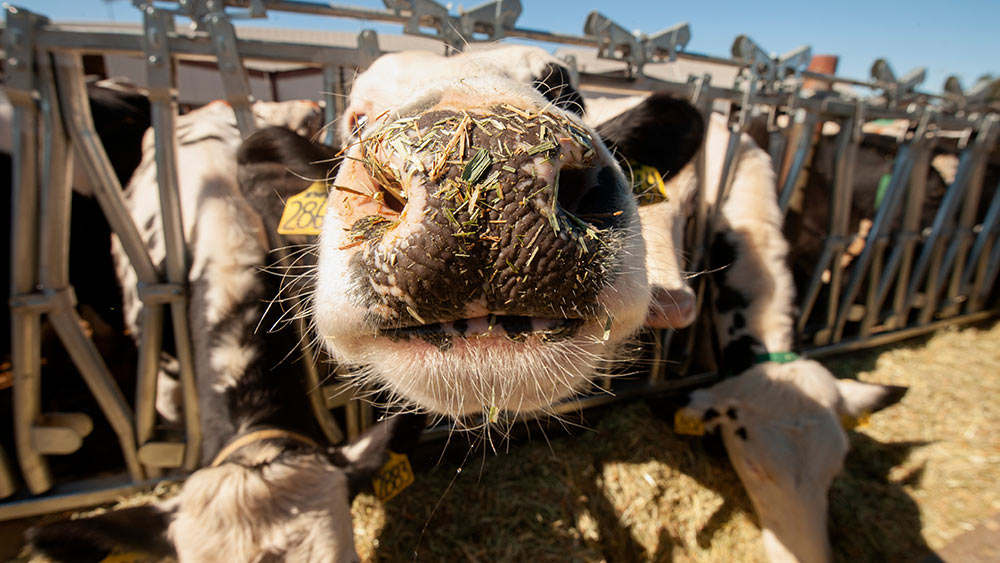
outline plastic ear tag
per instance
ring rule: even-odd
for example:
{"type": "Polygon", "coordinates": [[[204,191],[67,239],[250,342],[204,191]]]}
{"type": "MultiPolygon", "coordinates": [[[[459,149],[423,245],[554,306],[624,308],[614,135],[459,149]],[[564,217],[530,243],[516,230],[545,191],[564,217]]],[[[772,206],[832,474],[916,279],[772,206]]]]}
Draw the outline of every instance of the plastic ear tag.
{"type": "Polygon", "coordinates": [[[637,197],[640,205],[645,205],[665,201],[669,199],[664,181],[660,172],[657,168],[651,166],[634,163],[632,167],[634,178],[634,183],[633,190],[637,197]]]}
{"type": "Polygon", "coordinates": [[[137,552],[117,552],[113,551],[99,563],[139,563],[149,560],[149,554],[137,552]]]}
{"type": "Polygon", "coordinates": [[[845,430],[852,430],[869,426],[870,420],[870,413],[863,413],[856,417],[846,414],[841,415],[841,424],[845,430]]]}
{"type": "Polygon", "coordinates": [[[382,502],[386,502],[414,483],[415,479],[411,465],[406,455],[390,451],[388,460],[372,478],[372,482],[375,494],[382,502]]]}
{"type": "Polygon", "coordinates": [[[700,436],[705,434],[705,429],[704,424],[701,419],[691,416],[684,411],[684,409],[680,409],[675,412],[674,421],[674,433],[693,436],[700,436]]]}
{"type": "Polygon", "coordinates": [[[291,197],[287,201],[278,226],[277,233],[285,235],[317,235],[321,232],[324,218],[326,213],[328,190],[325,182],[316,181],[305,190],[291,197]]]}

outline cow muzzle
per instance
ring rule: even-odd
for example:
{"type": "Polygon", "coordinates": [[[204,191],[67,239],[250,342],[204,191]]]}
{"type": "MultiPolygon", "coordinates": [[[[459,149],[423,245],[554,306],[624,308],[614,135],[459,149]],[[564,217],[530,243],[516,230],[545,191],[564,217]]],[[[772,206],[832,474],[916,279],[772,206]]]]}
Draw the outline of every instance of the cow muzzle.
{"type": "Polygon", "coordinates": [[[340,249],[356,251],[352,263],[360,299],[369,305],[369,315],[379,329],[398,334],[439,332],[459,335],[499,327],[515,338],[534,333],[549,337],[569,332],[577,320],[602,316],[597,295],[614,281],[629,197],[620,172],[599,156],[589,132],[560,114],[544,112],[530,113],[512,106],[498,106],[483,110],[437,110],[395,120],[364,138],[349,154],[333,188],[333,202],[344,226],[340,249]]]}

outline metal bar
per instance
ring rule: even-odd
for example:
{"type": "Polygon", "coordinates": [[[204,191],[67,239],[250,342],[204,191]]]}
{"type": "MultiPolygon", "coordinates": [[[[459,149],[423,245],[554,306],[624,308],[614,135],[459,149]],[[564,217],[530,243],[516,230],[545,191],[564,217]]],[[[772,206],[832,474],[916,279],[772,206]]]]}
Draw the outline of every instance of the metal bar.
{"type": "Polygon", "coordinates": [[[990,206],[984,218],[981,229],[969,257],[969,262],[963,273],[959,292],[969,297],[967,312],[973,312],[981,308],[982,303],[976,298],[980,293],[988,266],[986,258],[991,252],[992,245],[996,244],[995,240],[1000,232],[1000,183],[994,190],[990,206]],[[971,281],[975,275],[975,282],[971,281]]]}
{"type": "MultiPolygon", "coordinates": [[[[173,25],[172,17],[162,11],[147,9],[144,15],[143,47],[147,55],[147,80],[151,105],[158,189],[165,247],[165,270],[167,281],[178,288],[177,295],[169,302],[182,391],[186,442],[184,454],[184,467],[191,470],[197,467],[201,453],[202,432],[188,311],[187,279],[189,262],[184,236],[177,174],[175,120],[177,113],[176,94],[167,37],[173,25]]],[[[144,397],[142,420],[149,438],[147,423],[155,417],[155,390],[152,403],[147,387],[144,397]]],[[[149,330],[160,314],[154,312],[144,316],[144,330],[149,330]]],[[[155,378],[151,371],[143,371],[142,377],[155,378]]],[[[155,389],[155,379],[146,383],[155,389]]]]}
{"type": "Polygon", "coordinates": [[[902,329],[876,334],[866,338],[855,338],[842,340],[836,343],[807,349],[803,351],[803,355],[810,358],[818,358],[872,348],[904,340],[932,332],[946,327],[979,322],[992,318],[1000,314],[1000,309],[993,309],[962,315],[923,325],[910,326],[902,329]]]}
{"type": "Polygon", "coordinates": [[[63,290],[45,292],[51,302],[48,311],[48,317],[56,332],[118,438],[128,472],[136,482],[145,479],[143,470],[138,460],[134,435],[132,410],[114,381],[98,350],[92,341],[83,331],[80,318],[75,309],[76,299],[72,289],[68,288],[63,290]]]}
{"type": "MultiPolygon", "coordinates": [[[[871,297],[866,308],[866,315],[862,321],[859,334],[863,337],[868,336],[873,331],[892,284],[896,280],[897,294],[901,294],[908,279],[913,250],[919,235],[921,212],[926,190],[928,172],[931,156],[937,137],[932,135],[926,142],[911,147],[914,161],[910,175],[906,196],[907,204],[901,223],[901,229],[883,275],[871,277],[871,297]]],[[[905,325],[905,319],[899,319],[896,315],[897,308],[893,307],[888,318],[889,323],[900,323],[899,327],[905,325]]]]}
{"type": "Polygon", "coordinates": [[[836,142],[836,165],[833,188],[830,195],[829,235],[824,245],[823,253],[810,281],[805,298],[803,312],[799,320],[799,331],[804,330],[814,303],[822,289],[824,272],[830,271],[824,327],[813,337],[816,343],[828,343],[832,337],[843,279],[844,267],[841,260],[847,241],[854,187],[854,166],[861,140],[861,126],[864,120],[863,105],[857,104],[854,116],[841,123],[841,129],[836,142]]]}
{"type": "Polygon", "coordinates": [[[40,101],[42,112],[41,134],[42,140],[41,178],[39,200],[39,282],[41,287],[56,289],[66,287],[69,283],[70,221],[71,217],[71,181],[73,162],[73,152],[68,149],[68,139],[62,124],[58,98],[50,59],[46,54],[37,59],[40,101]]]}
{"type": "Polygon", "coordinates": [[[863,251],[855,263],[853,272],[841,300],[832,337],[833,343],[841,340],[850,309],[854,303],[863,282],[875,257],[880,251],[880,245],[875,243],[887,235],[888,227],[894,217],[912,170],[914,157],[914,148],[923,143],[931,113],[927,112],[923,116],[911,142],[901,146],[897,154],[891,180],[885,196],[877,212],[863,251]]]}
{"type": "Polygon", "coordinates": [[[32,428],[41,413],[40,382],[40,332],[41,310],[25,300],[35,291],[38,280],[38,156],[37,152],[38,110],[35,97],[35,78],[32,73],[35,62],[35,40],[37,28],[45,22],[43,17],[6,5],[7,27],[3,36],[6,55],[7,95],[13,107],[12,126],[13,154],[11,239],[11,263],[10,274],[11,342],[12,370],[14,382],[12,395],[16,452],[23,479],[31,493],[40,494],[52,486],[51,474],[44,458],[32,446],[32,428]]]}
{"type": "MultiPolygon", "coordinates": [[[[946,316],[957,314],[960,307],[960,300],[964,300],[965,296],[960,296],[961,279],[975,235],[973,229],[975,225],[986,171],[986,158],[989,148],[996,137],[998,117],[992,114],[983,121],[983,128],[989,130],[989,136],[980,147],[980,162],[973,172],[966,193],[964,205],[958,221],[958,230],[945,258],[946,270],[938,277],[943,278],[949,270],[951,275],[946,294],[946,306],[942,312],[946,316]]],[[[939,279],[937,286],[943,285],[944,279],[939,279]]]]}
{"type": "Polygon", "coordinates": [[[995,290],[995,286],[1000,270],[1000,244],[995,244],[989,256],[983,279],[983,283],[974,297],[978,306],[981,307],[984,301],[989,297],[991,292],[995,290]]]}
{"type": "Polygon", "coordinates": [[[323,87],[322,96],[325,103],[324,108],[324,118],[325,128],[322,143],[329,146],[335,146],[337,139],[338,101],[337,97],[343,94],[339,77],[339,67],[331,64],[323,65],[323,87]]]}
{"type": "Polygon", "coordinates": [[[67,484],[56,485],[43,496],[25,498],[21,494],[0,504],[0,521],[10,520],[87,507],[110,502],[133,493],[153,486],[156,482],[150,481],[136,483],[127,475],[122,474],[114,476],[86,479],[67,484]]]}
{"type": "Polygon", "coordinates": [[[779,206],[783,215],[787,213],[789,205],[797,188],[809,154],[813,149],[814,130],[820,116],[800,108],[795,114],[796,127],[798,131],[798,141],[794,155],[780,193],[779,206]]]}
{"type": "Polygon", "coordinates": [[[855,112],[852,118],[842,124],[847,130],[843,139],[839,139],[843,150],[839,152],[837,178],[832,196],[830,223],[835,243],[829,267],[831,273],[826,318],[826,334],[832,337],[840,295],[843,288],[845,268],[842,258],[848,242],[848,233],[851,222],[851,212],[854,193],[854,178],[855,166],[862,139],[862,127],[865,120],[865,106],[859,102],[855,107],[855,112]]]}
{"type": "Polygon", "coordinates": [[[249,79],[240,57],[238,43],[232,23],[224,13],[214,13],[206,18],[207,29],[211,36],[227,102],[232,106],[236,117],[238,128],[243,138],[248,137],[257,127],[252,109],[253,97],[250,92],[249,79]]]}
{"type": "MultiPolygon", "coordinates": [[[[992,126],[984,126],[961,154],[957,173],[953,182],[949,187],[936,216],[929,236],[918,259],[908,286],[907,295],[901,315],[905,320],[914,304],[914,300],[918,289],[926,277],[927,285],[919,321],[922,325],[928,323],[936,308],[937,290],[934,286],[937,280],[943,258],[945,238],[953,229],[954,215],[965,194],[967,187],[984,156],[983,148],[991,134],[992,126]]],[[[993,124],[991,119],[983,124],[993,124]]]]}
{"type": "Polygon", "coordinates": [[[122,189],[100,140],[95,131],[83,80],[82,65],[77,55],[59,53],[56,57],[56,69],[63,115],[74,146],[83,157],[82,161],[95,186],[95,196],[112,229],[118,236],[139,280],[144,283],[155,283],[159,279],[141,237],[131,219],[122,195],[122,189]]]}

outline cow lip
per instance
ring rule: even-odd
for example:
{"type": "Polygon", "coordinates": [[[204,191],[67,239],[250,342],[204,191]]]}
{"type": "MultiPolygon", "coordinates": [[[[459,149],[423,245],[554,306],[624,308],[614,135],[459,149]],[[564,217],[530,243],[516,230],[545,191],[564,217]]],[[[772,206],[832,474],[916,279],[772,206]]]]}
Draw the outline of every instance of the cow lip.
{"type": "Polygon", "coordinates": [[[550,337],[568,336],[586,321],[580,318],[562,318],[493,314],[488,314],[482,316],[462,318],[449,321],[380,329],[382,335],[398,338],[431,336],[472,337],[504,336],[514,339],[531,335],[550,337]]]}

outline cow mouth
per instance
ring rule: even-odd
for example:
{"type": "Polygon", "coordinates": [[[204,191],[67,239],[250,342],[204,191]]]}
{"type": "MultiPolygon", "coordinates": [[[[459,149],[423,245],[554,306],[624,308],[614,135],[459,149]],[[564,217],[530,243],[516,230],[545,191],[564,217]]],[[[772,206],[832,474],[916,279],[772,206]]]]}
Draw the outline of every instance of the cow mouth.
{"type": "Polygon", "coordinates": [[[473,340],[477,339],[502,338],[517,342],[525,341],[533,337],[543,342],[555,342],[573,337],[586,320],[578,318],[558,318],[512,315],[491,314],[482,316],[382,330],[381,334],[394,340],[419,339],[425,340],[445,349],[451,346],[453,339],[473,340]]]}

